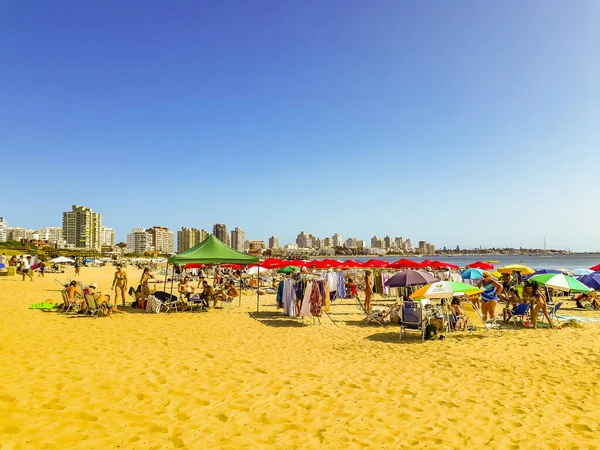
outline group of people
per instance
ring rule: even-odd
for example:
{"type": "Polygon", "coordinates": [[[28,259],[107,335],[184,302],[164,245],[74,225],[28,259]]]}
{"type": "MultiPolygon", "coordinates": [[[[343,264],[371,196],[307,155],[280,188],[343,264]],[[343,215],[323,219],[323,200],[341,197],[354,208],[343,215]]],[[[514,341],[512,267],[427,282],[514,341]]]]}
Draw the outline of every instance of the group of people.
{"type": "Polygon", "coordinates": [[[96,305],[96,309],[100,310],[102,315],[108,315],[112,313],[118,313],[123,312],[117,309],[116,304],[111,304],[110,299],[110,295],[103,294],[97,291],[98,287],[97,283],[93,282],[83,289],[83,292],[78,289],[77,285],[79,284],[73,279],[65,289],[66,296],[69,303],[78,307],[80,313],[84,313],[89,307],[88,303],[85,297],[86,294],[93,297],[96,305]]]}
{"type": "Polygon", "coordinates": [[[199,299],[205,307],[209,308],[212,301],[212,307],[216,308],[219,301],[224,302],[232,302],[234,298],[239,295],[239,291],[235,286],[235,281],[231,279],[226,282],[216,282],[217,290],[206,281],[204,273],[201,273],[197,286],[194,287],[189,277],[183,277],[180,281],[178,287],[179,298],[184,310],[187,303],[192,299],[199,299]]]}

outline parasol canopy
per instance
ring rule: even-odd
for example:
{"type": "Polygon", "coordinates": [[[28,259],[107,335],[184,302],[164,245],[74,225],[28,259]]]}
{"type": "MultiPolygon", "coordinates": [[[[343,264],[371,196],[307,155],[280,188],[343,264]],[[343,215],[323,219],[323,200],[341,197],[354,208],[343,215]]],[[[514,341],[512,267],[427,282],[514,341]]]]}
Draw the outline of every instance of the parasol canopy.
{"type": "Polygon", "coordinates": [[[471,268],[485,270],[491,270],[495,269],[493,264],[486,263],[488,262],[477,261],[466,266],[467,269],[471,268]]]}
{"type": "Polygon", "coordinates": [[[497,271],[501,273],[508,273],[519,272],[522,274],[533,274],[535,271],[531,268],[525,265],[519,264],[512,264],[510,265],[504,266],[498,269],[497,271]]]}
{"type": "Polygon", "coordinates": [[[54,264],[75,263],[75,261],[74,260],[63,256],[59,256],[59,257],[49,260],[49,262],[54,264]]]}
{"type": "Polygon", "coordinates": [[[550,288],[562,291],[569,291],[585,293],[590,292],[591,289],[576,279],[562,274],[544,274],[542,275],[537,275],[530,278],[529,281],[534,281],[544,285],[549,288],[550,288]]]}
{"type": "Polygon", "coordinates": [[[600,272],[594,272],[594,273],[580,277],[579,280],[581,283],[593,290],[600,290],[600,272]]]}
{"type": "Polygon", "coordinates": [[[389,287],[401,287],[417,285],[421,285],[429,283],[433,283],[437,281],[437,279],[427,272],[423,271],[413,270],[408,270],[396,274],[386,281],[385,285],[389,287]]]}
{"type": "Polygon", "coordinates": [[[463,279],[475,280],[476,279],[482,279],[483,277],[483,270],[476,268],[469,268],[460,273],[463,279]]]}
{"type": "Polygon", "coordinates": [[[452,298],[456,292],[463,292],[468,295],[478,292],[481,292],[481,289],[464,283],[448,281],[442,281],[424,286],[413,293],[409,298],[415,299],[424,297],[425,298],[452,298]]]}

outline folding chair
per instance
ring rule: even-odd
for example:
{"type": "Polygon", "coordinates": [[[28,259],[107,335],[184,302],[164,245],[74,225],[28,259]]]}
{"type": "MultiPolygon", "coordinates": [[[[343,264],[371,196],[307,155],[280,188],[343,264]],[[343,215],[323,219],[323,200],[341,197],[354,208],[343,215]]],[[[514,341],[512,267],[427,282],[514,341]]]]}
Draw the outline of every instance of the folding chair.
{"type": "Polygon", "coordinates": [[[530,308],[530,303],[524,303],[522,304],[518,304],[513,311],[509,311],[510,316],[507,319],[507,323],[512,321],[516,327],[517,321],[521,322],[523,326],[528,313],[530,308]]]}
{"type": "MultiPolygon", "coordinates": [[[[201,299],[199,295],[193,296],[192,296],[188,298],[188,303],[190,306],[190,311],[193,311],[194,306],[198,306],[197,307],[201,312],[204,308],[204,310],[208,310],[207,305],[208,307],[207,301],[202,298],[201,299]]],[[[212,299],[210,298],[207,300],[209,301],[212,299]]]]}
{"type": "Polygon", "coordinates": [[[63,305],[62,310],[63,313],[67,313],[72,309],[77,306],[78,308],[78,305],[73,298],[72,300],[68,299],[67,292],[63,290],[61,293],[63,301],[63,305]]]}
{"type": "Polygon", "coordinates": [[[363,320],[365,323],[369,323],[373,322],[377,323],[382,326],[384,325],[384,320],[389,314],[391,310],[387,311],[382,311],[374,309],[370,311],[367,311],[364,306],[364,305],[357,295],[355,298],[357,308],[365,314],[363,320]]]}
{"type": "Polygon", "coordinates": [[[98,305],[96,302],[96,300],[92,294],[86,294],[84,295],[87,305],[86,314],[89,314],[94,317],[98,317],[100,312],[104,309],[106,309],[106,304],[98,305]]]}
{"type": "Polygon", "coordinates": [[[427,323],[427,321],[424,315],[422,305],[418,302],[406,301],[402,304],[400,319],[400,328],[399,339],[401,340],[403,335],[407,330],[411,331],[420,332],[422,341],[424,342],[427,323]]]}
{"type": "MultiPolygon", "coordinates": [[[[560,324],[560,321],[558,317],[557,312],[561,307],[563,303],[564,302],[559,302],[551,308],[548,312],[551,319],[556,320],[557,323],[560,324]]],[[[541,322],[545,321],[545,316],[544,316],[542,311],[539,311],[538,314],[541,314],[541,322]]]]}
{"type": "Polygon", "coordinates": [[[496,330],[501,335],[500,325],[497,323],[498,317],[493,318],[486,321],[484,321],[479,311],[474,307],[472,303],[468,302],[461,302],[460,306],[464,313],[469,326],[467,328],[481,329],[487,334],[492,330],[496,330]]]}

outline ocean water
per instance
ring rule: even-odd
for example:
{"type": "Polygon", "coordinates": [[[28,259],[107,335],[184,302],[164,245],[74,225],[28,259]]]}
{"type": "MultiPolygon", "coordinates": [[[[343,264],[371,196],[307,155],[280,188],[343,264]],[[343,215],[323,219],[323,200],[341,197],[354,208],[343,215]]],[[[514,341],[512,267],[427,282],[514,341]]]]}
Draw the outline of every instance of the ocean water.
{"type": "MultiPolygon", "coordinates": [[[[491,263],[497,268],[511,264],[523,264],[530,267],[535,270],[546,269],[555,269],[559,268],[576,269],[583,268],[587,269],[600,263],[600,255],[578,254],[570,254],[566,255],[546,256],[513,255],[515,256],[495,255],[476,256],[410,257],[405,258],[419,262],[425,259],[438,260],[460,266],[462,268],[474,262],[479,261],[497,260],[498,262],[491,263]]],[[[380,259],[392,262],[405,257],[399,256],[391,256],[379,257],[374,255],[372,256],[362,256],[354,258],[334,257],[338,259],[354,259],[362,262],[372,259],[380,259]]]]}

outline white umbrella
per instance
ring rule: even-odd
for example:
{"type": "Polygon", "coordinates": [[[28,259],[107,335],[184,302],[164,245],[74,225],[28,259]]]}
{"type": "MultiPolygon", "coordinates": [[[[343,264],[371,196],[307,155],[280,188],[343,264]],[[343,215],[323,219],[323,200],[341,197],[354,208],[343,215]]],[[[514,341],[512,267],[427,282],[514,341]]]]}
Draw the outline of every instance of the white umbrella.
{"type": "Polygon", "coordinates": [[[270,270],[260,266],[255,266],[247,270],[249,271],[245,274],[250,275],[256,275],[260,273],[262,274],[267,272],[270,270]]]}
{"type": "Polygon", "coordinates": [[[75,263],[75,261],[69,258],[63,256],[59,256],[59,257],[52,259],[48,262],[53,263],[59,264],[62,263],[75,263]]]}
{"type": "Polygon", "coordinates": [[[582,276],[591,274],[594,272],[591,270],[583,268],[578,268],[580,269],[576,269],[573,271],[574,275],[578,276],[582,276]]]}

